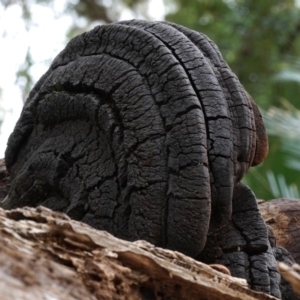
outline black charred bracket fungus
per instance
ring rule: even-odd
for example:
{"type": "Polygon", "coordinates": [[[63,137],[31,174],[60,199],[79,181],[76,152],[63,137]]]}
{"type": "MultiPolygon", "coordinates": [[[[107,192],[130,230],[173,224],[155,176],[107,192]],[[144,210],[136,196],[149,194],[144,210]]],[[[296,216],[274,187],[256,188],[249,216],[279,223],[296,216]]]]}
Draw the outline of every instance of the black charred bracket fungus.
{"type": "Polygon", "coordinates": [[[267,140],[261,116],[256,105],[223,59],[216,45],[203,34],[167,22],[150,22],[133,20],[98,27],[73,39],[56,58],[47,72],[39,81],[31,92],[18,122],[9,140],[5,160],[12,179],[10,193],[1,206],[8,209],[23,206],[43,205],[55,210],[63,212],[98,229],[106,230],[121,238],[129,240],[144,239],[158,246],[176,250],[208,263],[220,263],[226,265],[234,276],[246,278],[253,289],[264,291],[280,298],[280,279],[275,258],[268,241],[266,226],[258,210],[255,197],[240,181],[250,166],[260,163],[268,152],[267,140]]]}

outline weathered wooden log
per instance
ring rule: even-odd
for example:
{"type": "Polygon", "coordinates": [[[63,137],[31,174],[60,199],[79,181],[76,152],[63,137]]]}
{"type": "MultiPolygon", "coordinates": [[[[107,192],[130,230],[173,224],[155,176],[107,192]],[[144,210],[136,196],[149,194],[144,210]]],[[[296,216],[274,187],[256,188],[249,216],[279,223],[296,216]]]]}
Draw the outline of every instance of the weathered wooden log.
{"type": "Polygon", "coordinates": [[[0,210],[0,288],[1,300],[66,299],[70,300],[95,299],[175,299],[234,300],[238,299],[249,300],[257,299],[262,300],[277,299],[269,295],[256,292],[246,287],[246,281],[226,275],[215,270],[180,253],[157,248],[145,241],[129,242],[115,238],[106,232],[96,230],[85,224],[69,219],[66,215],[48,210],[42,207],[36,208],[26,208],[9,211],[0,210]]]}
{"type": "Polygon", "coordinates": [[[271,201],[270,201],[259,204],[259,209],[266,223],[271,226],[274,231],[276,238],[276,244],[288,250],[288,251],[298,264],[300,264],[300,201],[291,199],[276,199],[271,201]]]}
{"type": "Polygon", "coordinates": [[[251,165],[255,165],[263,160],[267,152],[267,140],[261,117],[255,103],[245,91],[222,57],[216,45],[204,35],[177,25],[163,22],[147,22],[134,20],[100,27],[74,38],[56,58],[48,71],[35,86],[26,102],[20,118],[9,140],[6,152],[6,164],[12,181],[8,197],[2,204],[2,208],[11,209],[16,207],[44,205],[54,210],[65,212],[74,219],[83,221],[96,228],[107,230],[116,236],[130,241],[144,239],[158,246],[179,251],[204,262],[226,264],[233,275],[246,279],[252,288],[280,297],[280,277],[273,252],[269,244],[266,227],[259,213],[254,195],[240,180],[251,165]]]}
{"type": "Polygon", "coordinates": [[[280,272],[282,276],[286,281],[290,283],[293,288],[294,291],[299,295],[300,295],[300,267],[298,264],[288,265],[283,263],[279,263],[278,265],[280,272]]]}

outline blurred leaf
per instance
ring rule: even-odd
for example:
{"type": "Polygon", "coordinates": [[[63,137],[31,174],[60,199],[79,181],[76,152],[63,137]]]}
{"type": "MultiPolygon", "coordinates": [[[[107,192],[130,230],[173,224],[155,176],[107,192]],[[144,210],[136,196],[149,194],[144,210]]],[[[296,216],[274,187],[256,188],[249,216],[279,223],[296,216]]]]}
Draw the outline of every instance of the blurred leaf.
{"type": "Polygon", "coordinates": [[[91,21],[98,21],[102,20],[106,23],[110,23],[114,20],[109,16],[108,11],[108,9],[106,5],[104,5],[104,1],[84,0],[80,0],[75,4],[69,3],[69,9],[75,10],[78,15],[87,18],[91,21]]]}
{"type": "Polygon", "coordinates": [[[33,61],[30,53],[30,49],[28,49],[25,60],[23,64],[19,69],[16,75],[17,75],[16,81],[17,83],[20,87],[22,91],[23,96],[23,100],[24,102],[29,94],[29,93],[33,86],[33,82],[32,78],[30,74],[30,68],[33,64],[33,61]]]}
{"type": "Polygon", "coordinates": [[[273,107],[266,111],[261,110],[263,117],[265,126],[269,135],[274,135],[283,138],[284,140],[283,144],[288,143],[289,139],[294,139],[299,140],[300,136],[300,111],[298,110],[290,104],[284,106],[290,110],[285,110],[277,107],[273,107]]]}
{"type": "Polygon", "coordinates": [[[300,71],[292,70],[284,70],[278,73],[274,76],[274,80],[279,81],[294,81],[300,83],[300,71]]]}
{"type": "Polygon", "coordinates": [[[300,110],[298,110],[289,103],[284,103],[284,109],[273,107],[266,111],[262,111],[263,116],[266,129],[269,135],[270,147],[270,154],[262,165],[257,167],[254,169],[251,168],[244,181],[254,189],[260,198],[268,199],[280,197],[293,198],[299,198],[299,192],[298,188],[300,181],[300,110]],[[265,180],[261,178],[267,178],[267,184],[265,180]],[[259,178],[257,175],[259,172],[259,178]]]}
{"type": "Polygon", "coordinates": [[[299,198],[299,191],[296,185],[294,184],[288,185],[286,182],[285,178],[282,174],[278,174],[277,179],[272,171],[267,171],[267,176],[274,198],[284,198],[295,199],[299,198]]]}

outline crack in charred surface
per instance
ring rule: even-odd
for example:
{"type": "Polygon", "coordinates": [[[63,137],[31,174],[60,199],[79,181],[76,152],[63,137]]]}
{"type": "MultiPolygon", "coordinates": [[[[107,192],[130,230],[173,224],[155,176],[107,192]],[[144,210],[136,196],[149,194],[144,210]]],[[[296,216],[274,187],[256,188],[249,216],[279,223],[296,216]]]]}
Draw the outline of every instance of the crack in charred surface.
{"type": "MultiPolygon", "coordinates": [[[[249,108],[251,111],[251,101],[245,97],[245,93],[235,76],[230,70],[227,64],[222,58],[217,46],[203,34],[185,28],[177,24],[167,23],[186,35],[203,53],[212,67],[220,84],[222,87],[227,99],[234,120],[235,116],[234,115],[235,107],[240,100],[244,98],[247,101],[243,104],[246,108],[245,113],[249,108]],[[241,93],[242,91],[243,95],[238,95],[238,97],[233,96],[236,92],[241,93]],[[234,100],[234,105],[230,103],[234,100]],[[229,79],[230,84],[226,83],[229,79]],[[226,73],[222,72],[223,69],[226,73]]],[[[237,167],[235,177],[240,180],[251,164],[251,157],[254,157],[256,139],[255,135],[250,135],[250,144],[252,144],[253,149],[249,151],[249,146],[240,142],[235,145],[236,159],[242,165],[244,160],[246,163],[246,168],[240,168],[236,162],[237,167]]],[[[234,122],[233,125],[235,129],[234,135],[236,136],[236,141],[241,141],[241,139],[245,134],[240,135],[239,130],[238,123],[234,122]]],[[[253,123],[253,113],[251,113],[252,125],[255,129],[255,125],[259,122],[259,118],[256,117],[255,122],[256,124],[253,123]]],[[[263,147],[265,143],[263,141],[261,147],[263,147]]],[[[239,115],[243,115],[242,111],[239,115]]]]}
{"type": "MultiPolygon", "coordinates": [[[[218,84],[211,81],[209,85],[215,85],[216,89],[201,89],[196,86],[197,77],[201,77],[204,72],[206,76],[211,75],[211,73],[206,73],[208,69],[204,69],[205,61],[200,64],[197,69],[200,70],[199,67],[205,71],[198,72],[193,76],[190,69],[196,70],[195,68],[188,68],[188,62],[196,62],[195,57],[199,60],[197,54],[192,60],[183,57],[182,54],[187,55],[186,46],[183,51],[178,53],[178,49],[175,47],[177,43],[173,44],[174,37],[179,39],[181,42],[180,47],[183,44],[187,45],[190,41],[186,39],[182,41],[184,35],[180,34],[178,37],[178,31],[172,30],[171,26],[163,26],[157,22],[149,26],[149,22],[137,21],[125,22],[120,23],[132,26],[136,26],[145,30],[146,30],[162,41],[177,59],[187,75],[195,93],[199,100],[200,105],[204,115],[208,140],[214,139],[218,139],[218,137],[214,132],[215,125],[211,125],[208,121],[212,121],[224,119],[225,122],[230,120],[229,116],[225,115],[218,118],[215,116],[208,117],[207,113],[210,109],[208,101],[208,95],[203,97],[204,91],[207,92],[212,91],[216,97],[216,91],[220,90],[218,84]],[[158,26],[157,30],[154,29],[158,26]]],[[[215,176],[216,186],[221,190],[217,193],[223,198],[227,199],[227,205],[219,204],[220,200],[219,201],[220,196],[212,199],[213,201],[213,207],[216,214],[221,214],[220,223],[223,219],[227,219],[231,212],[230,206],[232,195],[232,191],[227,192],[228,188],[233,189],[233,183],[231,179],[233,176],[233,165],[228,169],[231,169],[228,175],[221,178],[222,181],[226,180],[228,181],[225,191],[219,183],[218,185],[218,176],[215,176]],[[221,208],[225,206],[225,210],[221,208]],[[217,211],[218,206],[220,211],[217,211]]],[[[212,152],[208,151],[210,168],[213,174],[220,172],[218,169],[218,164],[215,165],[211,162],[215,162],[214,156],[219,157],[223,157],[225,156],[222,151],[227,150],[227,148],[218,146],[212,152]],[[217,153],[216,150],[220,150],[217,153]]],[[[190,45],[191,52],[195,55],[195,49],[191,48],[195,45],[190,45]]],[[[234,153],[230,148],[228,156],[232,155],[234,153]]],[[[230,137],[228,138],[226,143],[231,143],[230,137]]],[[[216,106],[223,102],[220,101],[216,106]]],[[[220,224],[216,224],[216,226],[220,226],[220,224]]],[[[229,160],[227,161],[233,161],[233,159],[229,160]]],[[[216,128],[218,132],[220,130],[216,128]]]]}

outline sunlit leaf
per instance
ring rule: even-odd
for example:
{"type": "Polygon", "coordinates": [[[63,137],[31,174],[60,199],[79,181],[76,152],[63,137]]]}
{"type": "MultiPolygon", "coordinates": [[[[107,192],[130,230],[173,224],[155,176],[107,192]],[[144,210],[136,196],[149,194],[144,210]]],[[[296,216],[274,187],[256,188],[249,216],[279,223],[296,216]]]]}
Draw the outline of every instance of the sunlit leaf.
{"type": "Polygon", "coordinates": [[[292,70],[284,70],[278,73],[274,76],[274,80],[287,81],[294,81],[300,83],[300,71],[292,70]]]}

